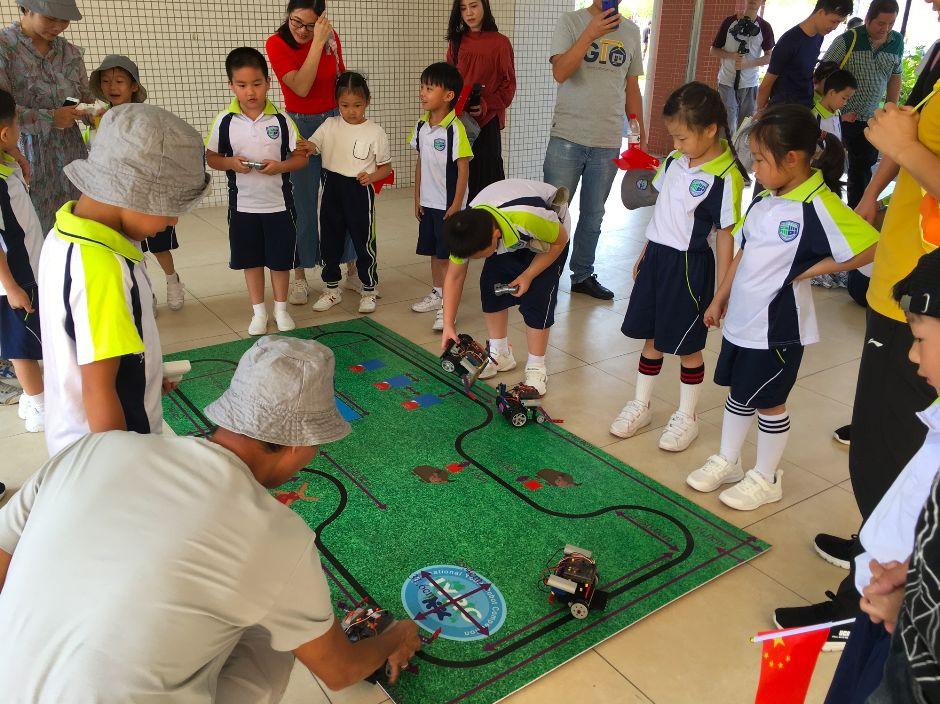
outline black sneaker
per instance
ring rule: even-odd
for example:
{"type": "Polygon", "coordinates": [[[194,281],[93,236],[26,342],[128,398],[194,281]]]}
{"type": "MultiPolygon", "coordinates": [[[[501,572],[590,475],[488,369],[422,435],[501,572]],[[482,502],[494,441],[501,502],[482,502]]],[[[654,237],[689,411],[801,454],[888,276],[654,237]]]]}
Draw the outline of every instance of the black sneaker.
{"type": "Polygon", "coordinates": [[[572,283],[571,288],[571,293],[582,293],[601,300],[612,300],[614,297],[614,293],[599,283],[595,274],[592,276],[578,283],[572,283]]]}
{"type": "Polygon", "coordinates": [[[848,446],[850,445],[850,437],[851,425],[844,425],[833,432],[833,439],[842,444],[848,446]]]}
{"type": "MultiPolygon", "coordinates": [[[[836,600],[836,595],[831,592],[826,591],[827,601],[806,606],[794,607],[786,607],[775,609],[773,615],[774,624],[780,629],[789,629],[813,625],[846,619],[857,615],[858,610],[851,611],[836,600]]],[[[844,648],[849,636],[851,625],[848,624],[831,629],[827,641],[821,649],[825,652],[841,652],[844,648]]]]}
{"type": "Polygon", "coordinates": [[[845,570],[849,570],[851,560],[855,557],[858,535],[854,534],[848,539],[822,533],[816,535],[813,542],[815,550],[820,557],[829,563],[845,570]]]}

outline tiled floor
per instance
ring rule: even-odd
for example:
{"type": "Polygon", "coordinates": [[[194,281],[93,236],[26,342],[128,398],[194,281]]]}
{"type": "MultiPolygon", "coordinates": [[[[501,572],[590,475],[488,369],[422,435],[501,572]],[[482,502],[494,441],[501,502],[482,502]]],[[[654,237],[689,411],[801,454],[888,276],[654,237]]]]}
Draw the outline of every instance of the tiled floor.
{"type": "MultiPolygon", "coordinates": [[[[769,553],[685,597],[509,698],[512,704],[567,702],[672,704],[714,702],[729,704],[753,701],[759,669],[759,650],[747,638],[769,626],[773,607],[816,602],[845,575],[816,556],[809,541],[820,529],[846,535],[858,528],[859,517],[848,482],[847,452],[831,440],[831,431],[849,420],[863,332],[864,313],[843,292],[815,291],[823,341],[806,352],[798,385],[791,397],[792,432],[784,459],[784,501],[747,514],[723,508],[714,494],[701,495],[685,487],[684,476],[718,448],[724,392],[708,380],[701,396],[702,434],[690,449],[678,456],[657,449],[658,433],[678,401],[676,360],[668,360],[656,391],[653,423],[645,433],[623,442],[608,434],[606,426],[632,394],[640,343],[623,337],[619,330],[632,285],[631,268],[643,241],[647,214],[631,215],[618,205],[619,187],[613,191],[597,260],[600,280],[618,294],[613,302],[602,302],[561,291],[548,359],[551,376],[546,409],[565,420],[565,427],[774,546],[769,553]]],[[[180,223],[179,271],[188,292],[186,307],[175,314],[161,304],[158,321],[166,353],[247,337],[250,314],[241,273],[229,271],[225,210],[207,209],[185,216],[180,223]]],[[[415,229],[410,191],[385,192],[378,201],[381,298],[374,319],[430,350],[439,349],[438,335],[431,330],[433,316],[413,314],[408,306],[427,292],[430,280],[427,262],[414,254],[415,229]]],[[[0,408],[0,445],[4,457],[2,478],[13,490],[46,459],[43,437],[25,434],[13,408],[0,408]]],[[[294,704],[377,704],[386,701],[381,690],[364,684],[339,693],[328,691],[298,668],[285,701],[294,704]]],[[[314,313],[309,306],[291,308],[299,326],[356,317],[358,297],[350,296],[326,315],[314,313]]],[[[485,327],[471,276],[457,328],[483,338],[485,327]]],[[[822,702],[839,656],[822,654],[807,702],[822,702]]],[[[510,335],[518,356],[525,356],[524,328],[518,313],[513,313],[510,335]]],[[[711,332],[705,358],[711,371],[720,346],[720,333],[711,332]]],[[[149,268],[162,304],[164,279],[153,260],[149,268]]],[[[743,456],[746,462],[754,460],[753,434],[743,456]]]]}

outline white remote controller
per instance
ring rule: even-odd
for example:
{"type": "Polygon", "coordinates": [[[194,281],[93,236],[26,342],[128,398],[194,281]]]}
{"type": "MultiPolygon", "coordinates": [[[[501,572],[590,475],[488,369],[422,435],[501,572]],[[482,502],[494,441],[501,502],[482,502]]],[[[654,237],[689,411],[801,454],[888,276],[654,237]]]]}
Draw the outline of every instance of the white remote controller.
{"type": "Polygon", "coordinates": [[[167,362],[163,363],[163,375],[166,380],[173,383],[179,383],[182,379],[184,375],[188,374],[191,370],[191,363],[187,360],[179,360],[181,361],[167,362]]]}

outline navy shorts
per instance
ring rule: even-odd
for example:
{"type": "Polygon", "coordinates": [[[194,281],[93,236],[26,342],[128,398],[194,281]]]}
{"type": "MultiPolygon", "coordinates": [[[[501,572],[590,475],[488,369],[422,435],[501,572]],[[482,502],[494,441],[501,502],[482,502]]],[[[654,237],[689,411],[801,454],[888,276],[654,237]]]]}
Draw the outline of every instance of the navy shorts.
{"type": "Polygon", "coordinates": [[[37,287],[33,285],[24,289],[31,299],[34,312],[29,314],[21,309],[14,309],[10,306],[6,295],[0,296],[0,358],[12,360],[42,360],[42,354],[37,287]]]}
{"type": "Polygon", "coordinates": [[[483,313],[496,313],[518,305],[526,326],[535,329],[548,329],[554,324],[554,313],[557,301],[559,279],[564,269],[568,251],[567,246],[554,262],[533,280],[528,290],[520,298],[509,294],[497,295],[493,292],[495,284],[508,284],[525,271],[537,254],[528,249],[492,256],[485,259],[480,279],[482,307],[483,313]]]}
{"type": "Polygon", "coordinates": [[[796,381],[804,349],[802,345],[792,345],[770,349],[756,349],[740,347],[723,338],[721,351],[715,369],[714,381],[718,386],[730,387],[730,395],[737,403],[750,408],[765,409],[783,405],[796,381]]]}
{"type": "Polygon", "coordinates": [[[715,288],[715,259],[710,247],[703,251],[682,251],[654,242],[649,242],[638,272],[622,327],[623,335],[634,339],[653,340],[656,351],[681,356],[695,353],[704,349],[708,330],[701,319],[713,297],[715,288]]]}
{"type": "Polygon", "coordinates": [[[238,270],[265,267],[273,271],[288,271],[294,268],[298,260],[296,251],[297,237],[293,215],[289,210],[273,213],[246,213],[229,210],[230,269],[238,270]]]}
{"type": "Polygon", "coordinates": [[[423,208],[423,216],[419,225],[418,239],[416,254],[424,256],[430,256],[439,259],[449,259],[450,254],[444,240],[444,216],[446,211],[430,208],[423,208]]]}
{"type": "Polygon", "coordinates": [[[165,230],[145,239],[141,244],[142,251],[156,254],[178,249],[179,246],[176,233],[175,227],[171,226],[165,230]]]}

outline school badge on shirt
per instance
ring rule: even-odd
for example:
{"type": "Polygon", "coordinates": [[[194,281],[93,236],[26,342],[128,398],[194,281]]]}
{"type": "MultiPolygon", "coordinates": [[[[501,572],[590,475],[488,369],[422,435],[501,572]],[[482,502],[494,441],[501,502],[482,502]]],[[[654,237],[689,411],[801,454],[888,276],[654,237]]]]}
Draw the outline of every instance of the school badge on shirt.
{"type": "Polygon", "coordinates": [[[781,240],[785,242],[791,242],[798,237],[800,230],[800,224],[794,221],[787,220],[780,223],[778,227],[778,234],[781,240]]]}
{"type": "Polygon", "coordinates": [[[707,191],[709,186],[707,182],[700,179],[696,179],[691,182],[689,189],[691,196],[698,197],[702,195],[707,191]]]}
{"type": "Polygon", "coordinates": [[[275,125],[267,127],[266,132],[270,139],[275,140],[279,138],[280,134],[280,129],[278,125],[275,125]]]}
{"type": "Polygon", "coordinates": [[[433,145],[435,150],[442,152],[446,149],[446,141],[442,138],[436,138],[433,145]]]}

